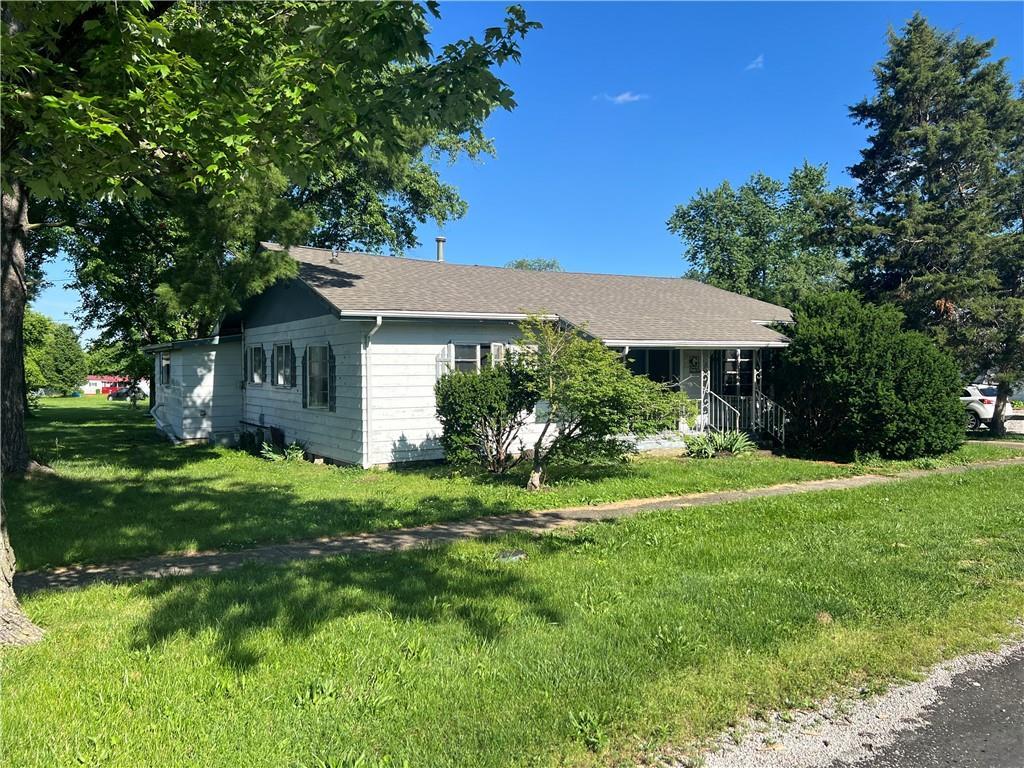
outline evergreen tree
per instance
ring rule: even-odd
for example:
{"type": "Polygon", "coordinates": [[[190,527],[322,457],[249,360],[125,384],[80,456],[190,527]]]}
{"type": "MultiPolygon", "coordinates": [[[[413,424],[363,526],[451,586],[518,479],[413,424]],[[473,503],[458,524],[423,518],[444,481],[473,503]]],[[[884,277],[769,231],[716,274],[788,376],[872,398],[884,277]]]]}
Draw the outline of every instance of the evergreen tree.
{"type": "Polygon", "coordinates": [[[875,68],[876,93],[851,108],[852,117],[871,131],[867,146],[851,172],[858,181],[866,219],[864,249],[854,265],[855,283],[872,299],[900,304],[911,327],[930,332],[955,353],[966,376],[993,375],[1000,384],[997,411],[1001,414],[1012,387],[1024,379],[1024,162],[1024,95],[1015,92],[1004,61],[990,59],[994,39],[983,42],[937,31],[918,13],[899,34],[890,32],[888,54],[875,68]]]}

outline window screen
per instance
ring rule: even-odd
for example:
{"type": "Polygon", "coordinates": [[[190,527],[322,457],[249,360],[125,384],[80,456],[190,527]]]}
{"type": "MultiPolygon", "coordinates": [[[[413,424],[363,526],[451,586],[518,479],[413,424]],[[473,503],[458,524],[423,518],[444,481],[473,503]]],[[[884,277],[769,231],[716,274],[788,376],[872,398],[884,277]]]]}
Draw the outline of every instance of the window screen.
{"type": "Polygon", "coordinates": [[[288,387],[292,386],[292,349],[290,344],[274,344],[274,385],[281,387],[288,387]]]}
{"type": "Polygon", "coordinates": [[[309,408],[318,408],[327,409],[329,405],[329,355],[327,346],[310,346],[307,351],[308,374],[307,379],[308,386],[307,403],[309,408]]]}
{"type": "Polygon", "coordinates": [[[255,346],[249,348],[249,382],[253,384],[262,384],[264,376],[264,349],[260,346],[255,346]]]}

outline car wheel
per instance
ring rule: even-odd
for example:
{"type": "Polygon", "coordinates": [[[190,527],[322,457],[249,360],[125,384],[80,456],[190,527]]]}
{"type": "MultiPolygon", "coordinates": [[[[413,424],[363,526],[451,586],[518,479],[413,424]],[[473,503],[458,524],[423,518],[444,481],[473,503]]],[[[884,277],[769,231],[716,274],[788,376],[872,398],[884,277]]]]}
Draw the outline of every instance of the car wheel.
{"type": "Polygon", "coordinates": [[[966,427],[968,431],[978,431],[981,427],[982,422],[978,414],[971,411],[967,411],[966,416],[966,427]]]}

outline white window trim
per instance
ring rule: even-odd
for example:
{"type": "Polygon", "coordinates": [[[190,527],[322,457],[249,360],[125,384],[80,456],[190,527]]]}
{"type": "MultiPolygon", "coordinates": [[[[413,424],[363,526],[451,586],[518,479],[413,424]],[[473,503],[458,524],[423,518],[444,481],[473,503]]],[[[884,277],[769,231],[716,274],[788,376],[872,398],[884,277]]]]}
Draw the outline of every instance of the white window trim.
{"type": "Polygon", "coordinates": [[[307,368],[305,377],[306,381],[306,406],[308,410],[328,411],[330,406],[330,386],[331,388],[329,359],[330,355],[328,344],[311,344],[306,346],[306,364],[307,368]],[[324,377],[327,381],[327,390],[325,394],[325,400],[322,405],[313,403],[312,395],[313,389],[313,378],[310,371],[312,360],[312,351],[315,349],[322,349],[324,354],[323,362],[326,367],[324,377]]]}
{"type": "Polygon", "coordinates": [[[292,364],[292,354],[293,346],[291,342],[288,342],[278,342],[273,344],[272,351],[272,368],[274,381],[271,382],[272,386],[281,389],[292,389],[291,381],[293,377],[292,364]],[[277,380],[281,373],[282,369],[277,360],[277,353],[279,349],[285,349],[285,358],[287,364],[288,375],[285,379],[285,383],[278,383],[277,380]]]}

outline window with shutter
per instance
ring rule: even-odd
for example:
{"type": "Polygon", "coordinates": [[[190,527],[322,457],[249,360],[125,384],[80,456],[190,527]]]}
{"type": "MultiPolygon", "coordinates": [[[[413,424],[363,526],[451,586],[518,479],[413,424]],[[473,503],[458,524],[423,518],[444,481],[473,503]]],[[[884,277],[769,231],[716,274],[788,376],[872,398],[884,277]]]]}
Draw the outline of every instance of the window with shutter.
{"type": "Polygon", "coordinates": [[[336,383],[337,379],[336,370],[336,358],[332,346],[328,343],[328,407],[331,412],[336,411],[336,383]]]}
{"type": "Polygon", "coordinates": [[[294,353],[291,344],[275,344],[273,348],[273,362],[272,383],[277,387],[290,387],[294,386],[294,376],[293,367],[294,353]]]}
{"type": "Polygon", "coordinates": [[[265,369],[265,354],[262,346],[251,346],[248,351],[249,375],[248,382],[257,385],[261,384],[266,380],[265,369]]]}
{"type": "Polygon", "coordinates": [[[307,346],[306,357],[308,371],[305,376],[307,385],[306,397],[307,407],[311,409],[327,409],[330,404],[330,374],[329,347],[324,345],[307,346]]]}
{"type": "Polygon", "coordinates": [[[302,360],[302,384],[301,388],[302,406],[305,410],[308,406],[308,346],[304,350],[302,360]]]}

